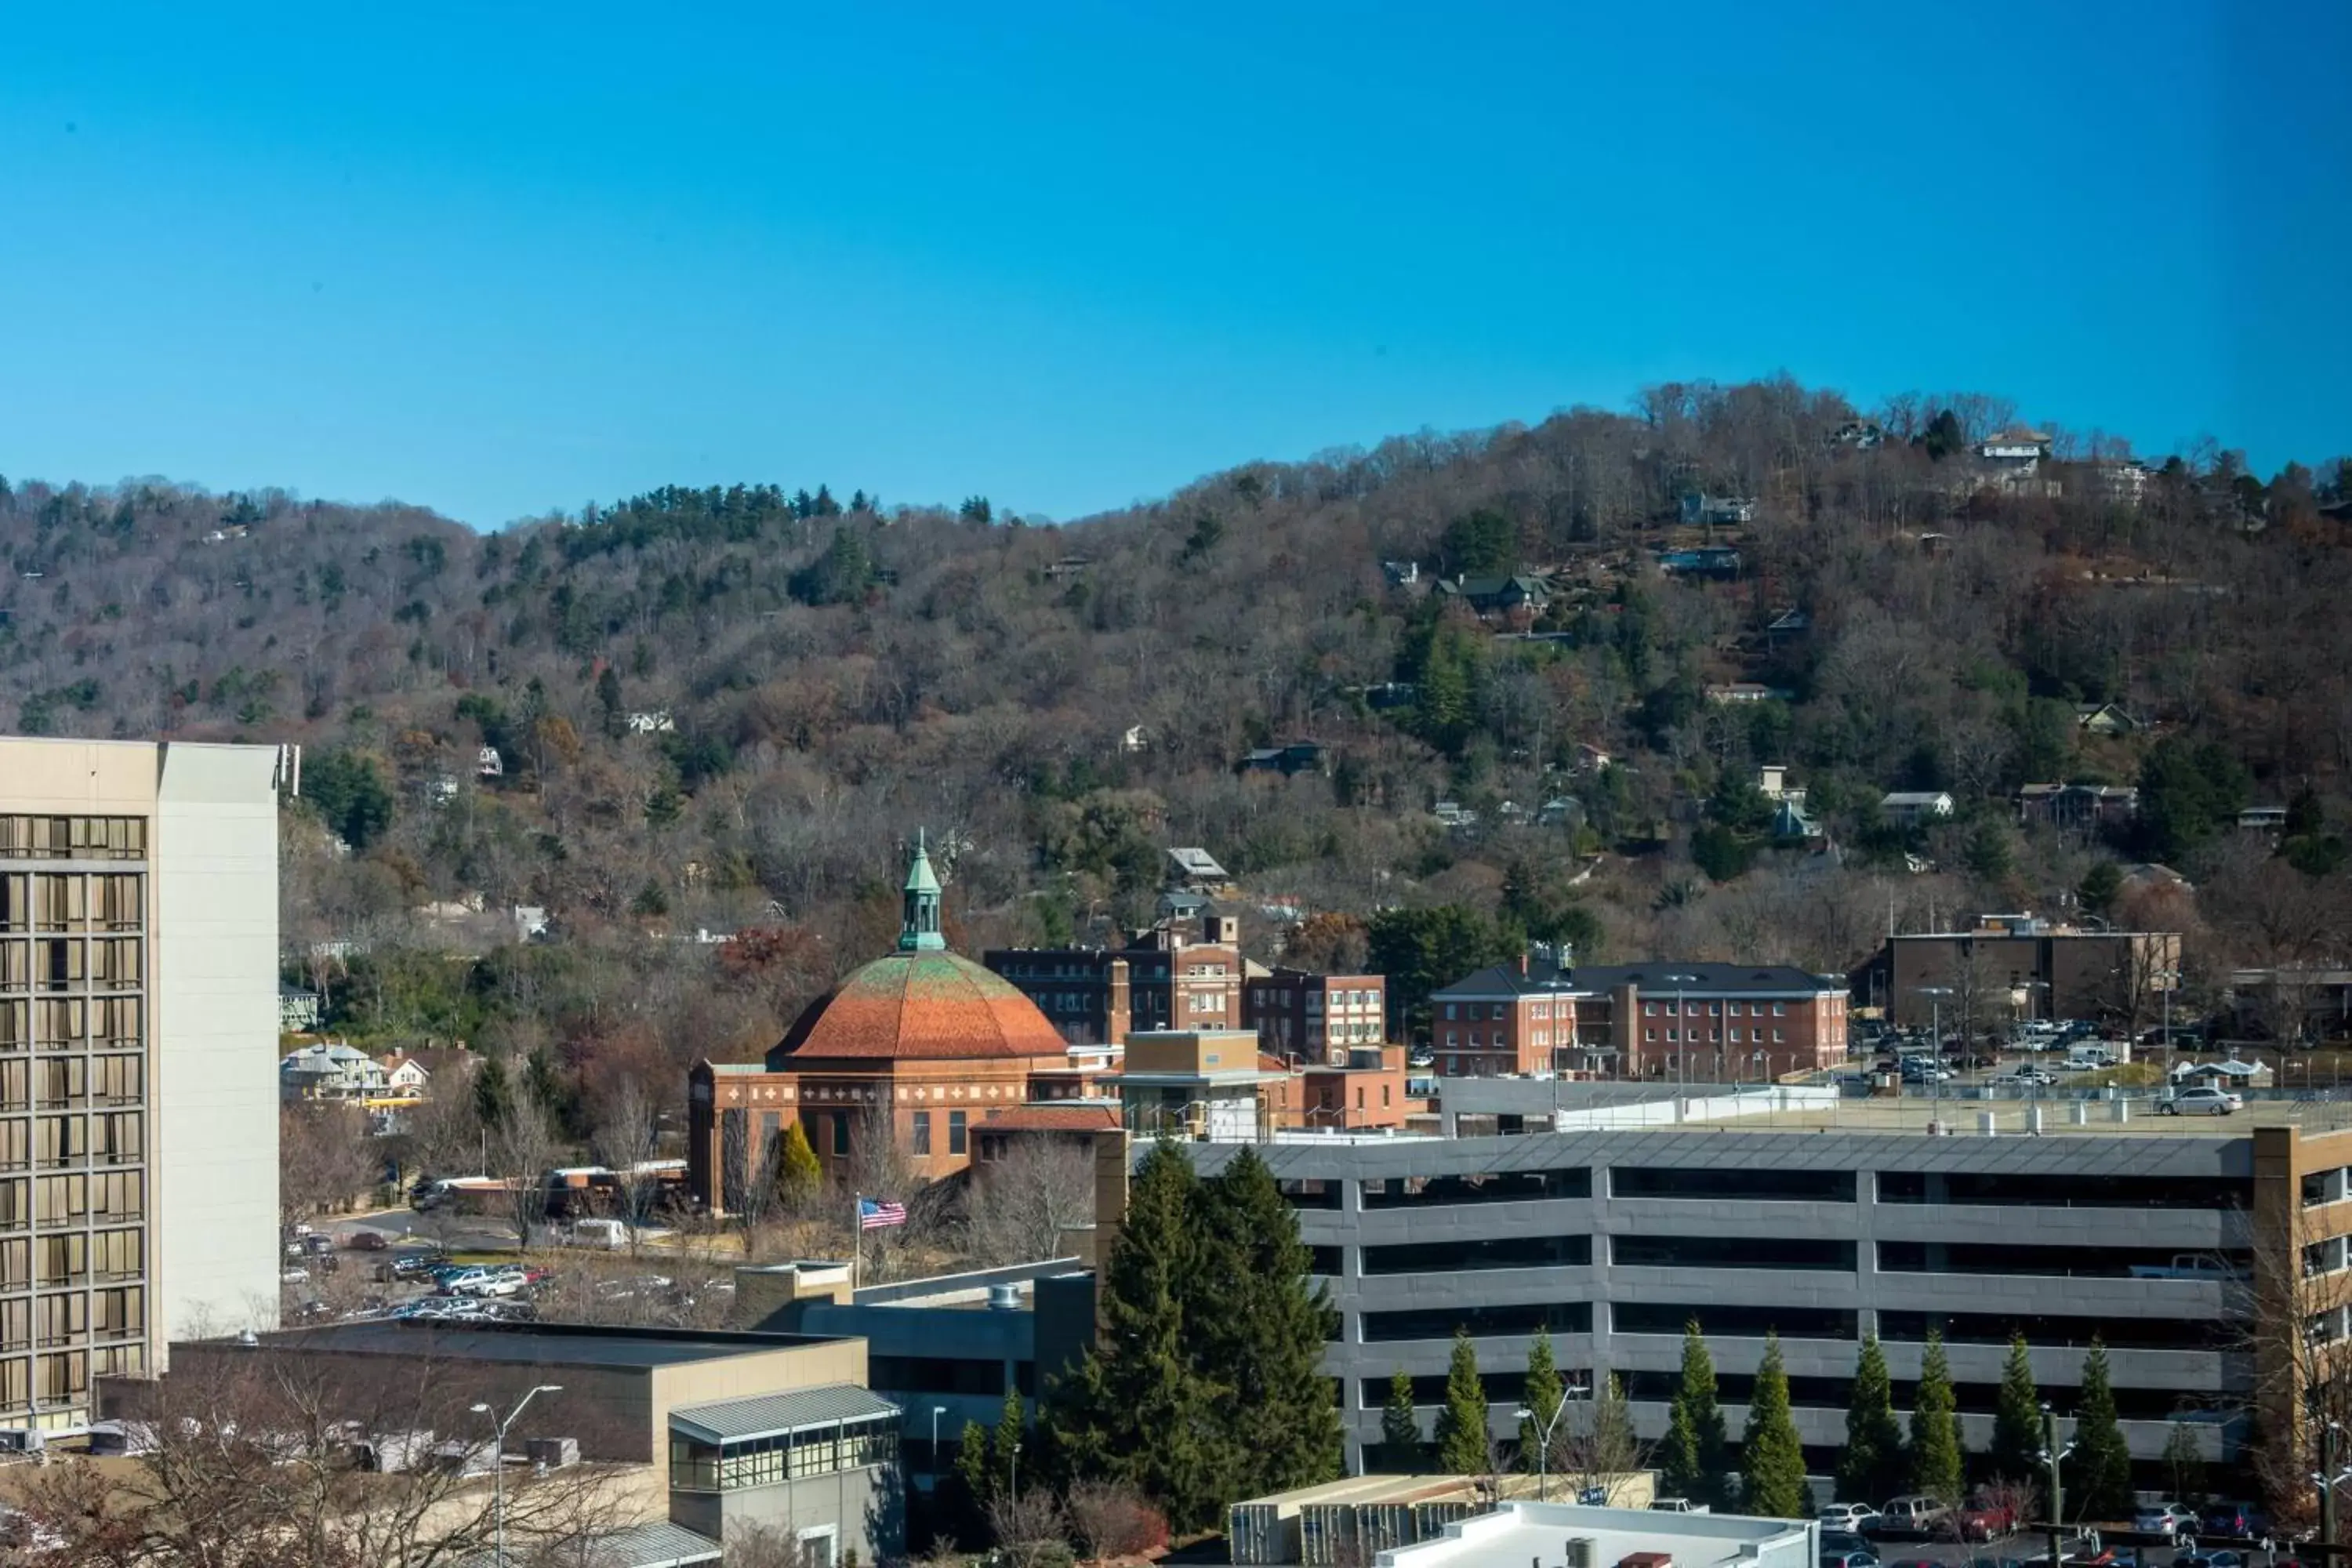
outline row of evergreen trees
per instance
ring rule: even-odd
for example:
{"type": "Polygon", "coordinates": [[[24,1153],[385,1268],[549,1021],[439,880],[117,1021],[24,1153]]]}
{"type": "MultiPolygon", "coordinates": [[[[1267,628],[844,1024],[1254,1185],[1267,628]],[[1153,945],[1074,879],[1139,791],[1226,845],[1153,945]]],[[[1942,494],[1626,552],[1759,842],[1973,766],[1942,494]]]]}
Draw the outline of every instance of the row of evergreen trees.
{"type": "MultiPolygon", "coordinates": [[[[1686,1326],[1679,1385],[1670,1406],[1669,1430],[1655,1457],[1663,1492],[1763,1515],[1799,1517],[1813,1510],[1778,1335],[1768,1335],[1738,1449],[1730,1444],[1709,1350],[1695,1321],[1686,1326]]],[[[1835,1484],[1842,1499],[1875,1503],[1911,1490],[1953,1503],[1961,1499],[1969,1469],[1947,1355],[1939,1336],[1928,1336],[1907,1435],[1895,1413],[1885,1356],[1875,1336],[1865,1337],[1860,1348],[1835,1484]]],[[[1576,1463],[1563,1467],[1563,1448],[1538,1442],[1565,1394],[1548,1336],[1538,1334],[1528,1357],[1517,1464],[1607,1473],[1641,1463],[1629,1409],[1616,1377],[1605,1377],[1574,1440],[1576,1463]]],[[[2086,1355],[2073,1433],[2069,1498],[2083,1518],[2121,1518],[2134,1507],[2129,1453],[2120,1430],[2104,1345],[2095,1340],[2086,1355]]],[[[1996,1403],[1992,1440],[1973,1465],[1980,1479],[2032,1484],[2042,1476],[2043,1428],[2029,1347],[2013,1336],[1996,1403]]],[[[1471,1340],[1458,1332],[1434,1436],[1439,1472],[1479,1474],[1501,1468],[1488,1435],[1487,1401],[1471,1340]]],[[[1398,1370],[1382,1415],[1383,1466],[1418,1470],[1423,1453],[1411,1377],[1398,1370]]]]}
{"type": "MultiPolygon", "coordinates": [[[[1841,1499],[1874,1503],[1913,1491],[1952,1504],[1962,1498],[1971,1467],[1979,1479],[2032,1485],[2042,1477],[2043,1424],[2028,1347],[2021,1336],[2012,1338],[1996,1402],[1991,1442],[1971,1466],[1962,1436],[1947,1354],[1939,1334],[1928,1334],[1906,1434],[1894,1409],[1892,1383],[1877,1337],[1865,1336],[1859,1351],[1835,1483],[1841,1499]]],[[[1716,1504],[1729,1504],[1735,1460],[1725,1428],[1710,1353],[1695,1320],[1686,1327],[1680,1377],[1658,1463],[1664,1490],[1716,1504]]],[[[1742,1478],[1738,1505],[1746,1512],[1795,1516],[1807,1510],[1802,1460],[1790,1408],[1788,1382],[1777,1336],[1768,1336],[1736,1465],[1742,1478]]],[[[2130,1513],[2134,1502],[2129,1454],[2118,1422],[2105,1346],[2095,1339],[2085,1358],[2073,1427],[2069,1500],[2083,1518],[2114,1518],[2130,1513]]]]}

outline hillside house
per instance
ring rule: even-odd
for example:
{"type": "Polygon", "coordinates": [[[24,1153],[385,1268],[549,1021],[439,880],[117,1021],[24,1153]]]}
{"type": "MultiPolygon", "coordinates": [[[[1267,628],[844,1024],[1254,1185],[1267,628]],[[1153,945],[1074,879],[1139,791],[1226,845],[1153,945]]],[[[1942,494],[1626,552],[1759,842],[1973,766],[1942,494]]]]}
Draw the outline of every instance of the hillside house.
{"type": "Polygon", "coordinates": [[[309,1033],[318,1029],[321,1016],[321,999],[315,991],[281,987],[279,994],[279,1028],[283,1033],[309,1033]]]}
{"type": "Polygon", "coordinates": [[[631,711],[625,715],[625,727],[630,734],[651,734],[675,731],[676,726],[671,711],[666,710],[631,711]]]}
{"type": "Polygon", "coordinates": [[[1237,773],[1276,773],[1287,778],[1302,773],[1320,773],[1328,771],[1328,748],[1316,741],[1303,741],[1278,747],[1252,749],[1236,764],[1237,773]]]}
{"type": "Polygon", "coordinates": [[[1707,685],[1705,689],[1705,697],[1709,702],[1726,703],[1760,702],[1769,700],[1789,700],[1793,694],[1788,690],[1758,683],[1742,681],[1707,685]]]}
{"type": "Polygon", "coordinates": [[[1670,575],[1733,579],[1739,576],[1743,568],[1742,557],[1738,550],[1727,546],[1702,546],[1694,548],[1662,551],[1656,561],[1660,571],[1670,575]]]}
{"type": "Polygon", "coordinates": [[[1744,525],[1754,521],[1758,503],[1753,499],[1691,493],[1681,497],[1680,514],[1684,524],[1696,526],[1727,526],[1744,525]]]}
{"type": "Polygon", "coordinates": [[[477,776],[484,778],[499,778],[504,775],[503,759],[499,752],[494,747],[486,744],[478,747],[476,769],[477,776]]]}
{"type": "Polygon", "coordinates": [[[323,1043],[304,1047],[283,1057],[280,1065],[280,1099],[287,1100],[353,1100],[383,1093],[386,1083],[383,1067],[346,1043],[323,1043]]]}
{"type": "Polygon", "coordinates": [[[2081,704],[2076,707],[2076,721],[2079,728],[2089,732],[2105,736],[2123,736],[2138,732],[2147,726],[2116,702],[2081,704]]]}
{"type": "Polygon", "coordinates": [[[1955,802],[1949,793],[1938,792],[1892,792],[1883,796],[1880,805],[1881,816],[1890,822],[1907,827],[1916,827],[1933,821],[1951,817],[1955,809],[1955,802]]]}
{"type": "Polygon", "coordinates": [[[2048,826],[2063,832],[2091,832],[2128,824],[2137,815],[2138,791],[2134,787],[2081,784],[2030,784],[2021,786],[2015,798],[2021,824],[2048,826]]]}
{"type": "Polygon", "coordinates": [[[1549,605],[1551,596],[1549,585],[1538,576],[1524,573],[1505,576],[1457,576],[1450,582],[1441,580],[1436,590],[1443,595],[1460,597],[1482,620],[1505,619],[1530,621],[1549,605]]]}
{"type": "Polygon", "coordinates": [[[2274,836],[2284,833],[2287,825],[2287,808],[2283,805],[2256,805],[2244,808],[2237,815],[2236,825],[2240,831],[2269,834],[2274,836]]]}
{"type": "Polygon", "coordinates": [[[1172,889],[1182,889],[1196,892],[1212,892],[1229,884],[1233,879],[1229,872],[1204,848],[1197,847],[1178,847],[1168,850],[1167,885],[1172,889]]]}

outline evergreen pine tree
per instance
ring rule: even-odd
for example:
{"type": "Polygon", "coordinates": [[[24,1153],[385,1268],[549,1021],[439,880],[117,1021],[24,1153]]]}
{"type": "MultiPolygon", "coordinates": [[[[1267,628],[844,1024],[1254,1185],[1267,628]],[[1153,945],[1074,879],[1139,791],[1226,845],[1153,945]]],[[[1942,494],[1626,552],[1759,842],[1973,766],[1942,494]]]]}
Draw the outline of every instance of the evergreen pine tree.
{"type": "Polygon", "coordinates": [[[1686,1323],[1679,1386],[1671,1405],[1669,1433],[1661,1460],[1662,1484],[1668,1494],[1711,1505],[1722,1500],[1727,1444],[1725,1425],[1717,1396],[1717,1376],[1696,1318],[1686,1323]]]}
{"type": "Polygon", "coordinates": [[[1948,1359],[1939,1332],[1929,1332],[1922,1360],[1922,1373],[1912,1414],[1910,1444],[1913,1489],[1948,1505],[1958,1502],[1962,1493],[1962,1459],[1958,1424],[1948,1359]]]}
{"type": "Polygon", "coordinates": [[[2104,1342],[2095,1336],[2084,1361],[2074,1431],[2074,1481],[2068,1500],[2079,1505],[2081,1518],[2107,1519],[2129,1516],[2135,1505],[2130,1454],[2120,1429],[2104,1342]]]}
{"type": "Polygon", "coordinates": [[[1518,1437],[1520,1468],[1532,1474],[1544,1468],[1557,1471],[1560,1467],[1559,1441],[1565,1436],[1556,1420],[1565,1396],[1564,1385],[1557,1367],[1549,1332],[1539,1330],[1529,1350],[1522,1398],[1529,1415],[1521,1419],[1518,1437]]]}
{"type": "Polygon", "coordinates": [[[1198,1194],[1199,1264],[1182,1283],[1184,1310],[1201,1377],[1224,1394],[1213,1408],[1217,1454],[1227,1498],[1263,1496],[1337,1478],[1343,1468],[1343,1434],[1331,1379],[1319,1370],[1325,1348],[1336,1324],[1326,1289],[1310,1278],[1311,1254],[1299,1239],[1297,1218],[1262,1158],[1245,1147],[1198,1194]]]}
{"type": "Polygon", "coordinates": [[[1473,1343],[1465,1329],[1457,1331],[1449,1367],[1445,1402],[1439,1414],[1435,1429],[1437,1468],[1441,1473],[1455,1475],[1484,1475],[1489,1468],[1488,1408],[1473,1343]]]}
{"type": "Polygon", "coordinates": [[[984,1510],[994,1493],[990,1429],[976,1420],[968,1419],[961,1431],[955,1466],[956,1473],[969,1493],[976,1509],[984,1510]]]}
{"type": "Polygon", "coordinates": [[[1056,1382],[1050,1397],[1044,1436],[1074,1474],[1129,1481],[1160,1504],[1179,1531],[1204,1528],[1229,1499],[1221,1495],[1216,1457],[1216,1402],[1223,1394],[1202,1380],[1192,1363],[1183,1301],[1199,1265],[1195,1176],[1189,1157],[1164,1139],[1145,1157],[1132,1184],[1127,1217],[1103,1273],[1099,1333],[1076,1372],[1056,1382]]]}
{"type": "Polygon", "coordinates": [[[1393,1373],[1381,1417],[1381,1465],[1390,1471],[1405,1474],[1418,1473],[1423,1468],[1423,1440],[1418,1423],[1412,1378],[1401,1366],[1393,1373]]]}
{"type": "Polygon", "coordinates": [[[1891,1383],[1884,1352],[1874,1333],[1864,1338],[1859,1353],[1846,1425],[1846,1441],[1837,1472],[1839,1497],[1859,1500],[1883,1500],[1902,1491],[1906,1481],[1902,1431],[1892,1406],[1891,1383]]]}
{"type": "Polygon", "coordinates": [[[1755,1379],[1744,1436],[1744,1486],[1739,1506],[1744,1513],[1774,1518],[1801,1518],[1811,1512],[1801,1444],[1791,1413],[1785,1363],[1777,1333],[1768,1333],[1765,1352],[1755,1379]]]}
{"type": "Polygon", "coordinates": [[[1996,1400],[1991,1443],[1986,1458],[1992,1476],[2013,1483],[2027,1480],[2036,1473],[2043,1441],[2039,1394],[2032,1370],[2030,1351],[2021,1334],[2013,1334],[1996,1400]]]}
{"type": "Polygon", "coordinates": [[[989,1474],[995,1495],[1009,1495],[1017,1482],[1017,1463],[1028,1426],[1023,1397],[1015,1385],[1006,1388],[998,1421],[989,1437],[989,1474]]]}
{"type": "Polygon", "coordinates": [[[2173,1422],[2162,1458],[2169,1483],[2170,1496],[2187,1508],[2199,1509],[2208,1500],[2208,1468],[2192,1429],[2185,1422],[2173,1422]]]}

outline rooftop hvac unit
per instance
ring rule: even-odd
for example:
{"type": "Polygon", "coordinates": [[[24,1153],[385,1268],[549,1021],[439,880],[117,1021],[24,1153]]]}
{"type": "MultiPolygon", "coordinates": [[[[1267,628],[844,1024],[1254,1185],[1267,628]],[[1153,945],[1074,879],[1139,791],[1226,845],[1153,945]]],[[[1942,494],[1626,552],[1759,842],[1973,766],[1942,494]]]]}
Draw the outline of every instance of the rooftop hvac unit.
{"type": "Polygon", "coordinates": [[[1013,1283],[991,1284],[988,1289],[987,1304],[990,1310],[1005,1311],[1019,1310],[1022,1306],[1022,1293],[1018,1285],[1013,1283]]]}
{"type": "Polygon", "coordinates": [[[32,1428],[0,1428],[0,1452],[34,1453],[41,1451],[46,1445],[43,1431],[32,1428]]]}
{"type": "Polygon", "coordinates": [[[578,1465],[580,1461],[579,1440],[572,1436],[532,1438],[527,1441],[526,1455],[534,1467],[549,1470],[564,1468],[578,1465]]]}
{"type": "Polygon", "coordinates": [[[1595,1558],[1594,1542],[1591,1538],[1571,1538],[1567,1539],[1565,1547],[1564,1568],[1594,1568],[1595,1558]]]}

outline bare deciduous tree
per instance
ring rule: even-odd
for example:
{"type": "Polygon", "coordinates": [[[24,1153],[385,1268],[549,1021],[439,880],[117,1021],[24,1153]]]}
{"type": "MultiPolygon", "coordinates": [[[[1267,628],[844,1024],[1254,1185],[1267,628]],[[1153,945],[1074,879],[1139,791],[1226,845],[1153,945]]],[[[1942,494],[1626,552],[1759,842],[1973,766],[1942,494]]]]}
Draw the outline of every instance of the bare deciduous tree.
{"type": "Polygon", "coordinates": [[[279,1187],[281,1227],[290,1236],[294,1226],[327,1208],[348,1203],[381,1176],[382,1161],[370,1134],[365,1114],[356,1107],[339,1103],[304,1103],[281,1108],[279,1137],[279,1187]]]}
{"type": "Polygon", "coordinates": [[[490,1129],[489,1148],[495,1174],[507,1183],[509,1216],[516,1226],[519,1248],[528,1251],[532,1244],[533,1229],[546,1215],[547,1174],[561,1146],[548,1108],[542,1104],[528,1076],[518,1074],[503,1118],[490,1129]]]}
{"type": "Polygon", "coordinates": [[[652,1167],[658,1152],[657,1101],[640,1079],[633,1075],[620,1079],[605,1096],[602,1121],[593,1134],[598,1157],[614,1173],[618,1218],[624,1226],[631,1256],[635,1257],[661,1184],[658,1174],[652,1167]]]}
{"type": "Polygon", "coordinates": [[[970,1250],[985,1263],[1000,1265],[1064,1257],[1066,1237],[1094,1222],[1093,1159],[1075,1140],[1040,1135],[1011,1137],[1003,1155],[984,1165],[975,1165],[967,1201],[970,1250]]]}

